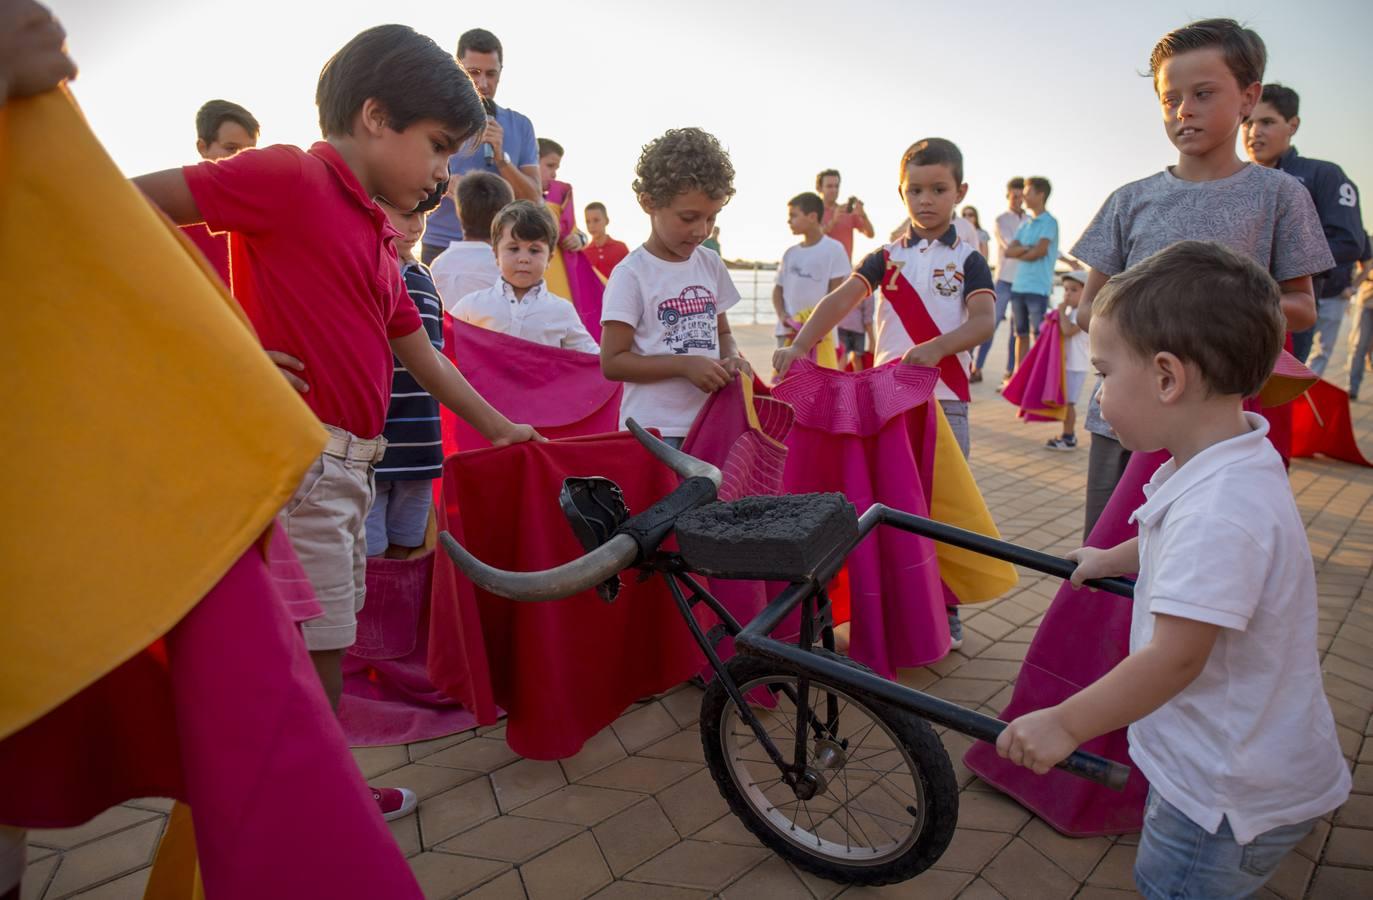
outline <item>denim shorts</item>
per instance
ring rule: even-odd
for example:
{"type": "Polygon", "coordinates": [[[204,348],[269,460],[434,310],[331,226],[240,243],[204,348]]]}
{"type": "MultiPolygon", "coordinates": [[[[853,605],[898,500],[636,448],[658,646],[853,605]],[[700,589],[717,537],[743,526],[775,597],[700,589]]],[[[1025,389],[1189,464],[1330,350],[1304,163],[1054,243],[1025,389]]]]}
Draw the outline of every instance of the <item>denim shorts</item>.
{"type": "Polygon", "coordinates": [[[851,331],[840,327],[837,331],[840,350],[845,353],[861,354],[865,351],[866,343],[866,333],[861,331],[851,331]]]}
{"type": "Polygon", "coordinates": [[[1223,819],[1216,833],[1212,834],[1193,822],[1151,788],[1147,800],[1143,832],[1137,854],[1134,875],[1138,890],[1148,900],[1225,900],[1251,897],[1268,881],[1286,854],[1311,832],[1317,819],[1276,828],[1258,835],[1251,843],[1243,845],[1236,842],[1228,822],[1223,819]]]}
{"type": "Polygon", "coordinates": [[[1048,307],[1048,296],[1043,294],[1024,293],[1012,291],[1010,299],[1015,335],[1026,336],[1032,332],[1037,337],[1040,331],[1040,327],[1048,307]]]}
{"type": "Polygon", "coordinates": [[[366,519],[366,544],[368,556],[379,556],[385,553],[389,545],[408,547],[419,547],[424,545],[432,503],[433,479],[413,480],[377,480],[374,501],[366,519]]]}

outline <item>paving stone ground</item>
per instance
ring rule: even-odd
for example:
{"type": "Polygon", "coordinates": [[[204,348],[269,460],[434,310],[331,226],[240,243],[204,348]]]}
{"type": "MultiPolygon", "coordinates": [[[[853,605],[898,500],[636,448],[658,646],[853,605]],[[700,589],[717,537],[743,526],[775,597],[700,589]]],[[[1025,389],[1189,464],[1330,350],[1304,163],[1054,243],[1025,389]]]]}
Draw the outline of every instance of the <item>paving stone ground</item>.
{"type": "MultiPolygon", "coordinates": [[[[684,685],[657,700],[633,706],[573,758],[556,763],[521,760],[506,748],[499,725],[420,744],[355,751],[361,769],[378,784],[409,784],[422,795],[418,814],[392,823],[393,832],[428,896],[546,900],[583,897],[682,900],[695,897],[762,898],[1080,898],[1094,900],[1131,896],[1135,838],[1069,840],[956,765],[962,788],[960,821],[953,843],[934,868],[906,884],[877,889],[848,888],[804,875],[763,849],[730,814],[704,767],[696,722],[700,691],[684,685]]],[[[1296,899],[1373,897],[1373,485],[1373,470],[1316,458],[1294,462],[1290,480],[1307,527],[1319,583],[1320,644],[1326,687],[1355,781],[1355,795],[1286,859],[1262,896],[1296,899]]],[[[1058,554],[1079,545],[1087,451],[1051,454],[1040,447],[1054,426],[1023,424],[987,383],[974,387],[972,469],[1006,539],[1058,554]]],[[[140,898],[169,803],[154,799],[119,806],[76,829],[34,832],[23,900],[140,898]]],[[[1005,704],[1029,642],[1058,586],[1052,579],[1023,570],[1021,583],[1003,598],[966,611],[967,639],[962,650],[929,667],[902,673],[908,685],[964,700],[993,715],[1005,704]]],[[[1353,408],[1356,432],[1366,453],[1373,454],[1372,396],[1353,408]]],[[[739,329],[748,355],[765,364],[771,342],[766,326],[739,329]]],[[[967,738],[948,732],[942,738],[956,762],[970,743],[967,738]]],[[[1344,386],[1343,344],[1330,373],[1344,386]]],[[[996,372],[1005,356],[997,348],[988,367],[996,372]]]]}

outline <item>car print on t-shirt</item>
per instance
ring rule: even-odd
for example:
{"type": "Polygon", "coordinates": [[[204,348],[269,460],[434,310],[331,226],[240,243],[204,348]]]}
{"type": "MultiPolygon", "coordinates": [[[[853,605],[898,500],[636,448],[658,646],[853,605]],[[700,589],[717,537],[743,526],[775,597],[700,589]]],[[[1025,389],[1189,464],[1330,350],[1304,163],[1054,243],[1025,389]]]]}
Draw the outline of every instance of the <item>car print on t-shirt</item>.
{"type": "Polygon", "coordinates": [[[690,349],[713,350],[717,347],[716,297],[706,286],[698,285],[685,287],[679,295],[659,302],[657,314],[665,329],[663,341],[675,354],[686,354],[690,349]]]}

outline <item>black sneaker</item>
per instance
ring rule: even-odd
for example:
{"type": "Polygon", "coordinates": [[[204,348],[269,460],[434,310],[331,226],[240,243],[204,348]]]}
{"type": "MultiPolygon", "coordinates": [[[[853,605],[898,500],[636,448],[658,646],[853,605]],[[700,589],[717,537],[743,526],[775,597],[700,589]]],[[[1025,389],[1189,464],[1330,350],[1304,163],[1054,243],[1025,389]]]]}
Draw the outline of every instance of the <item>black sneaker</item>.
{"type": "Polygon", "coordinates": [[[1046,443],[1046,449],[1057,451],[1071,451],[1077,449],[1078,443],[1074,435],[1067,435],[1049,439],[1046,443]]]}

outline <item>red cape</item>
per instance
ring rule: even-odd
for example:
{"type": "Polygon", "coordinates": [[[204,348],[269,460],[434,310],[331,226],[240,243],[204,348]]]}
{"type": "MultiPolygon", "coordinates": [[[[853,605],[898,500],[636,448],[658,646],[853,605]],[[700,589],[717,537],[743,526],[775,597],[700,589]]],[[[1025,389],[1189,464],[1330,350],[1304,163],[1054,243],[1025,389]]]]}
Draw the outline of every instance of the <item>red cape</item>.
{"type": "MultiPolygon", "coordinates": [[[[484,725],[496,721],[497,704],[508,712],[507,743],[522,756],[537,759],[569,758],[635,700],[679,683],[701,667],[702,657],[666,588],[658,577],[642,583],[630,572],[616,601],[607,605],[592,590],[560,601],[519,604],[476,589],[441,552],[436,558],[429,649],[429,671],[435,686],[463,703],[484,725]]],[[[446,461],[440,527],[447,529],[477,557],[497,567],[520,571],[543,569],[569,561],[584,552],[561,513],[557,497],[565,476],[601,475],[619,483],[632,512],[642,511],[677,487],[677,477],[655,460],[627,432],[474,451],[453,455],[446,461]]]]}
{"type": "Polygon", "coordinates": [[[0,822],[27,827],[59,828],[78,825],[115,804],[146,796],[167,796],[191,806],[205,887],[209,896],[295,899],[308,896],[420,898],[420,891],[366,787],[322,691],[303,642],[277,590],[258,546],[251,547],[186,617],[162,639],[44,717],[0,743],[0,822]]]}
{"type": "Polygon", "coordinates": [[[1348,393],[1323,379],[1314,384],[1304,395],[1291,402],[1291,457],[1309,457],[1320,454],[1359,466],[1373,466],[1360,451],[1353,433],[1348,393]]]}

